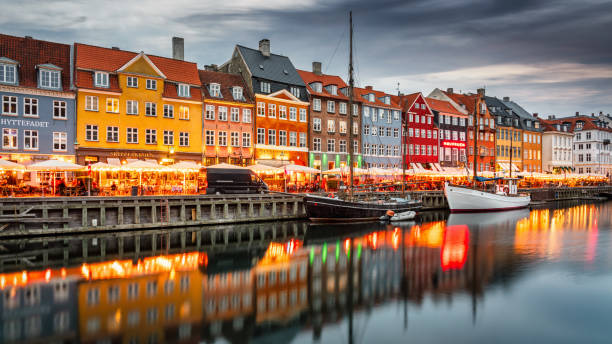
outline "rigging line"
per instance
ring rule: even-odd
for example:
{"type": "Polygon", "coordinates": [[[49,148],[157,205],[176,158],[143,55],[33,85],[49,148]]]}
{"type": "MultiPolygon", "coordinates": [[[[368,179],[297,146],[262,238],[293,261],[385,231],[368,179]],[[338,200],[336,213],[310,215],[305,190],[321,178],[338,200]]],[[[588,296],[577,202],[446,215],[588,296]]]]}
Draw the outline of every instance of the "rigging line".
{"type": "Polygon", "coordinates": [[[326,75],[328,71],[332,61],[335,56],[342,41],[346,33],[346,28],[345,28],[338,41],[334,50],[325,67],[325,73],[326,75]]]}

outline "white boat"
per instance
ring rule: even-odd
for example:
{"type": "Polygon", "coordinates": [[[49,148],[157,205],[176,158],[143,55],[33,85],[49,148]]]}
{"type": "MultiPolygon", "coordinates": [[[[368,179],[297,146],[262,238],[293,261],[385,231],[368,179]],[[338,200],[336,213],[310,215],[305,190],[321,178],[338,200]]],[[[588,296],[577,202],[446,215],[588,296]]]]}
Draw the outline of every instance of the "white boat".
{"type": "Polygon", "coordinates": [[[451,212],[482,212],[501,211],[525,208],[528,206],[531,200],[529,194],[518,194],[516,191],[516,185],[512,179],[508,179],[508,186],[498,187],[495,193],[482,190],[450,185],[447,181],[445,184],[444,192],[451,212]]]}
{"type": "Polygon", "coordinates": [[[397,213],[390,218],[390,221],[393,222],[402,221],[406,221],[414,219],[416,216],[416,212],[414,211],[407,211],[405,212],[397,213]]]}

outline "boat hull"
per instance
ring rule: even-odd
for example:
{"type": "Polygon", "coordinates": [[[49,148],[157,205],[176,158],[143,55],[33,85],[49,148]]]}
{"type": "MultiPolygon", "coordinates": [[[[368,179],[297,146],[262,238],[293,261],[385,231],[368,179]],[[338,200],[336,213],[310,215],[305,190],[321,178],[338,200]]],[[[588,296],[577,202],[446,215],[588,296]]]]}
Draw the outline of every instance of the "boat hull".
{"type": "Polygon", "coordinates": [[[307,216],[314,222],[355,222],[378,221],[381,216],[385,215],[389,209],[397,213],[412,210],[420,209],[421,203],[416,201],[412,201],[408,203],[381,203],[383,204],[368,203],[350,202],[337,199],[309,195],[304,198],[307,216]]]}
{"type": "Polygon", "coordinates": [[[511,196],[495,194],[478,190],[461,187],[446,185],[444,190],[451,213],[470,212],[491,212],[521,209],[527,207],[531,200],[529,195],[521,196],[511,196]]]}

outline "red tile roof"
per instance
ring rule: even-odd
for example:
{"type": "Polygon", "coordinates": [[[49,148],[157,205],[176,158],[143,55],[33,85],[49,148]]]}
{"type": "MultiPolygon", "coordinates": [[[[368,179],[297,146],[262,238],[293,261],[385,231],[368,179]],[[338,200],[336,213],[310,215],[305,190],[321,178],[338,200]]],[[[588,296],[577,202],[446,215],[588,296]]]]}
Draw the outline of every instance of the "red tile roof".
{"type": "Polygon", "coordinates": [[[394,109],[401,109],[399,105],[392,98],[390,106],[384,103],[378,99],[385,96],[393,96],[384,92],[370,89],[362,88],[355,87],[354,89],[355,97],[360,99],[360,100],[364,105],[367,104],[379,107],[394,109]],[[375,98],[374,102],[371,102],[367,99],[363,97],[374,92],[375,98]]]}
{"type": "MultiPolygon", "coordinates": [[[[305,83],[308,90],[311,95],[333,98],[338,99],[347,100],[350,99],[339,90],[349,86],[339,76],[323,74],[319,75],[312,72],[301,70],[296,70],[305,83]],[[323,85],[322,92],[317,92],[313,90],[310,84],[315,82],[319,82],[323,85]],[[338,91],[336,95],[329,93],[324,87],[330,85],[337,85],[338,91]]],[[[355,97],[354,101],[359,102],[362,100],[359,98],[355,97]]]]}
{"type": "Polygon", "coordinates": [[[399,96],[392,96],[392,101],[400,105],[403,109],[403,111],[408,111],[415,101],[421,94],[420,92],[416,92],[411,94],[399,96]]]}
{"type": "Polygon", "coordinates": [[[464,116],[466,116],[465,115],[458,111],[450,102],[426,97],[425,100],[432,110],[438,111],[442,113],[459,115],[464,116]]]}
{"type": "Polygon", "coordinates": [[[475,103],[478,96],[478,95],[475,94],[469,95],[453,93],[445,92],[447,91],[441,91],[454,101],[460,105],[465,105],[466,110],[467,110],[472,113],[475,111],[475,103]]]}
{"type": "Polygon", "coordinates": [[[199,76],[202,87],[202,91],[205,98],[222,100],[232,102],[247,103],[254,104],[253,98],[248,88],[241,75],[213,71],[199,70],[199,76]],[[216,83],[220,84],[222,98],[213,97],[210,95],[208,86],[212,83],[216,83]],[[245,101],[237,100],[234,99],[231,87],[234,86],[242,87],[245,101]]]}
{"type": "Polygon", "coordinates": [[[62,68],[61,76],[62,90],[66,91],[70,90],[70,46],[65,44],[45,41],[28,38],[18,37],[0,34],[0,57],[5,57],[19,62],[18,73],[19,86],[36,88],[38,85],[37,71],[36,66],[42,64],[52,64],[62,68]]]}
{"type": "Polygon", "coordinates": [[[77,70],[75,74],[74,83],[77,88],[82,88],[98,90],[112,92],[121,92],[121,89],[120,89],[117,75],[109,74],[109,88],[101,87],[95,87],[93,80],[93,73],[89,72],[90,71],[77,70]]]}
{"type": "Polygon", "coordinates": [[[560,124],[569,123],[570,126],[569,131],[573,133],[576,129],[576,122],[580,121],[584,122],[583,126],[581,130],[600,130],[605,131],[612,132],[612,128],[603,128],[596,125],[594,122],[600,120],[596,117],[582,116],[575,116],[573,117],[562,117],[552,120],[546,120],[540,119],[540,122],[545,126],[545,130],[549,132],[548,127],[552,127],[554,131],[558,131],[552,126],[555,124],[560,124]]]}
{"type": "Polygon", "coordinates": [[[177,84],[170,82],[164,82],[164,90],[162,96],[166,98],[173,98],[179,100],[188,100],[200,102],[202,101],[202,95],[200,87],[190,87],[190,98],[183,97],[179,97],[178,94],[177,84]]]}
{"type": "MultiPolygon", "coordinates": [[[[134,52],[88,45],[79,43],[75,43],[75,63],[77,69],[95,70],[111,72],[115,72],[139,54],[134,52]]],[[[176,82],[194,85],[199,85],[200,82],[196,63],[168,58],[151,55],[146,55],[157,68],[165,75],[168,80],[176,82]]]]}

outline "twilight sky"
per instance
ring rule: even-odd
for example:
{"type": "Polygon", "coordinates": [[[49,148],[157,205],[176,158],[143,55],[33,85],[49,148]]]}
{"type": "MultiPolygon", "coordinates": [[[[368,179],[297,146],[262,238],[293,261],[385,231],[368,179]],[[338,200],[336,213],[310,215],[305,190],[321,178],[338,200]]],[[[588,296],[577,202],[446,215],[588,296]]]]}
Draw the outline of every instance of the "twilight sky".
{"type": "Polygon", "coordinates": [[[488,95],[509,96],[531,112],[561,116],[597,112],[612,113],[612,1],[592,0],[416,0],[294,1],[269,0],[263,1],[233,0],[225,2],[201,0],[88,1],[23,0],[19,1],[1,0],[3,9],[0,15],[0,32],[19,36],[30,35],[35,38],[68,43],[79,42],[167,56],[171,56],[171,36],[185,37],[185,58],[200,65],[220,64],[229,59],[235,43],[257,48],[259,39],[270,38],[272,52],[289,56],[297,68],[311,70],[311,61],[322,61],[324,73],[337,74],[347,79],[348,47],[348,10],[354,10],[356,79],[358,86],[373,85],[376,89],[397,93],[397,83],[404,94],[420,91],[427,95],[432,89],[453,87],[456,91],[475,92],[476,88],[485,87],[488,95]]]}

